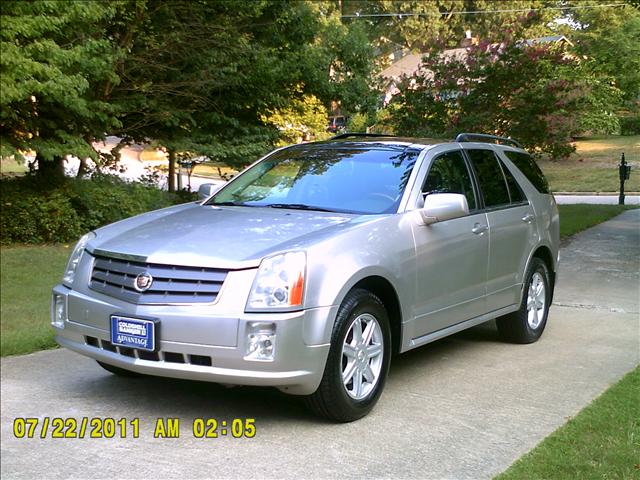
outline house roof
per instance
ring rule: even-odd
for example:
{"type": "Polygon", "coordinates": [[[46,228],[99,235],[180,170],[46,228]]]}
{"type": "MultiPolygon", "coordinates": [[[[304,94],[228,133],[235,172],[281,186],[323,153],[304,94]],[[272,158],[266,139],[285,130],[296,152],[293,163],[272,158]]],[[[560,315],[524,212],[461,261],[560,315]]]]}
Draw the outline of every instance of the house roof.
{"type": "MultiPolygon", "coordinates": [[[[425,53],[415,53],[406,55],[382,71],[380,75],[383,79],[390,81],[396,80],[404,76],[412,77],[419,69],[425,53]]],[[[555,42],[562,43],[566,43],[571,46],[574,45],[563,35],[556,35],[554,36],[548,36],[525,40],[526,45],[530,45],[555,42]]],[[[465,57],[467,50],[466,46],[461,48],[447,49],[442,52],[442,57],[465,57]]]]}
{"type": "Polygon", "coordinates": [[[525,40],[525,44],[529,45],[545,43],[566,43],[570,46],[573,46],[573,43],[563,35],[555,35],[551,36],[547,36],[531,39],[525,40]]]}
{"type": "MultiPolygon", "coordinates": [[[[382,77],[389,80],[401,77],[402,76],[411,76],[418,71],[421,64],[424,53],[416,53],[414,54],[408,54],[381,72],[382,77]]],[[[449,57],[464,56],[466,53],[466,48],[462,47],[461,48],[449,49],[443,51],[442,54],[445,57],[449,57]]]]}

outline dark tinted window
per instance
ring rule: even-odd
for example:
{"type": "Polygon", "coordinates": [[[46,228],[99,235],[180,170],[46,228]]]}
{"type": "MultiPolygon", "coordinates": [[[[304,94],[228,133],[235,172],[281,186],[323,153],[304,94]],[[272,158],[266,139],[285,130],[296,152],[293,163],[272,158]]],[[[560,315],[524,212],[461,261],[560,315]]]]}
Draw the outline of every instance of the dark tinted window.
{"type": "Polygon", "coordinates": [[[485,207],[490,208],[510,204],[510,199],[509,194],[501,168],[495,155],[492,150],[469,150],[468,153],[477,176],[479,185],[484,199],[485,207]]]}
{"type": "Polygon", "coordinates": [[[517,203],[526,202],[526,198],[522,190],[517,182],[511,173],[508,168],[504,163],[500,162],[502,169],[506,179],[509,190],[511,201],[511,203],[517,203]]]}
{"type": "Polygon", "coordinates": [[[436,158],[432,164],[422,190],[425,195],[436,193],[455,193],[465,195],[470,210],[477,209],[471,178],[463,157],[461,151],[452,151],[444,154],[436,158]]]}
{"type": "Polygon", "coordinates": [[[278,151],[230,182],[207,203],[211,205],[221,204],[257,207],[312,209],[365,214],[391,213],[396,211],[419,152],[415,150],[384,148],[372,148],[299,146],[278,151]]]}
{"type": "Polygon", "coordinates": [[[505,155],[510,159],[535,187],[540,193],[550,193],[548,183],[541,170],[532,157],[528,154],[520,152],[508,151],[504,151],[505,155]]]}

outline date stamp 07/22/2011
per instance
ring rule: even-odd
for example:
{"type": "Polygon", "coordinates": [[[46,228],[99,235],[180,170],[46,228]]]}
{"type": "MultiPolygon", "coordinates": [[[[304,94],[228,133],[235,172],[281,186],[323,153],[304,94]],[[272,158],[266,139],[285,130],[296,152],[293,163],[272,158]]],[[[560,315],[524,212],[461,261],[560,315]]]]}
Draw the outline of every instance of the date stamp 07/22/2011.
{"type": "MultiPolygon", "coordinates": [[[[79,439],[86,438],[100,439],[105,438],[140,438],[143,425],[139,418],[85,417],[80,418],[42,417],[16,417],[13,422],[13,434],[17,439],[75,438],[79,439]]],[[[209,438],[213,439],[223,437],[238,438],[254,438],[257,433],[255,418],[235,418],[228,420],[212,418],[196,418],[189,422],[188,433],[196,438],[209,438]]],[[[185,429],[180,418],[160,417],[155,419],[149,433],[155,438],[179,438],[185,429]]]]}

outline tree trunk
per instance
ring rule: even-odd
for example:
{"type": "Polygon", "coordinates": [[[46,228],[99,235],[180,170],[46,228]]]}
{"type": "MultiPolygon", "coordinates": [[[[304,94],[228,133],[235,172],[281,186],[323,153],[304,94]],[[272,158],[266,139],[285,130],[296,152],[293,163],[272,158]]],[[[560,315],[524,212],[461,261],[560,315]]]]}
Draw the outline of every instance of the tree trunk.
{"type": "Polygon", "coordinates": [[[174,149],[168,149],[169,159],[168,185],[169,192],[176,192],[176,153],[174,149]]]}
{"type": "Polygon", "coordinates": [[[64,177],[64,158],[60,156],[53,157],[53,160],[46,160],[38,153],[36,156],[38,167],[37,172],[37,176],[42,179],[46,179],[52,182],[61,181],[64,177]]]}
{"type": "Polygon", "coordinates": [[[86,173],[87,173],[88,169],[87,164],[87,160],[85,159],[80,159],[80,161],[76,178],[79,179],[83,178],[86,173]]]}

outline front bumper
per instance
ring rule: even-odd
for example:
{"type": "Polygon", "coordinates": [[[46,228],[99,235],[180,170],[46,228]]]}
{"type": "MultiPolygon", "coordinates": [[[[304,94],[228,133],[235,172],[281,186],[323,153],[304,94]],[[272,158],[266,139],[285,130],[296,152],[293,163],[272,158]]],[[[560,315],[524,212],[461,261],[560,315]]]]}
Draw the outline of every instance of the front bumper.
{"type": "Polygon", "coordinates": [[[324,307],[289,313],[255,314],[228,311],[220,305],[185,305],[181,306],[151,305],[143,306],[130,304],[93,292],[79,292],[58,284],[53,290],[53,294],[63,298],[65,308],[63,328],[56,327],[56,341],[64,347],[105,363],[143,374],[239,385],[274,386],[288,393],[304,395],[313,393],[321,381],[329,348],[329,343],[318,343],[315,333],[335,314],[335,307],[324,307]],[[160,324],[156,352],[149,352],[115,346],[110,343],[110,317],[114,314],[153,317],[159,320],[160,324]],[[273,361],[247,360],[246,355],[248,324],[256,321],[274,323],[276,341],[273,361]]]}

